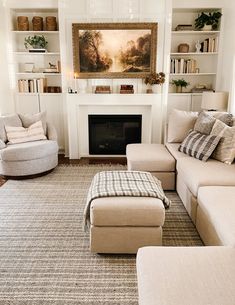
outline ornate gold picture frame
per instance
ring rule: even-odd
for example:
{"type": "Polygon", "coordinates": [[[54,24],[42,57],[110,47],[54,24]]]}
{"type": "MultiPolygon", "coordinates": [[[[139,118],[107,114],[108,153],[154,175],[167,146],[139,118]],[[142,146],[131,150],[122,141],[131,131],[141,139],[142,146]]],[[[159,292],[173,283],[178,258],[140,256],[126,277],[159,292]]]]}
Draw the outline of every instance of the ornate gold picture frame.
{"type": "Polygon", "coordinates": [[[77,78],[143,78],[147,75],[156,71],[157,35],[157,23],[72,23],[73,45],[73,56],[74,72],[77,78]]]}

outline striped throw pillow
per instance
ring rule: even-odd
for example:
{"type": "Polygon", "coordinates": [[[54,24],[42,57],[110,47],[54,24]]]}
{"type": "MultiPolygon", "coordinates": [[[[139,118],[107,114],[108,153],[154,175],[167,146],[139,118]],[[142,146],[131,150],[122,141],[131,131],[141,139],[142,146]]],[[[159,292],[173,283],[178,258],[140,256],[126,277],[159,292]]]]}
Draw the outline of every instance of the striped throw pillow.
{"type": "Polygon", "coordinates": [[[193,130],[190,130],[189,134],[187,136],[181,144],[179,148],[179,151],[184,153],[188,155],[203,161],[207,161],[208,159],[212,154],[219,142],[221,138],[220,136],[210,135],[205,135],[193,130]]]}
{"type": "Polygon", "coordinates": [[[17,144],[21,143],[35,141],[48,139],[45,137],[43,127],[41,121],[38,121],[27,128],[21,127],[19,127],[5,126],[6,134],[7,134],[8,144],[17,144]]]}
{"type": "Polygon", "coordinates": [[[215,123],[211,132],[211,135],[215,135],[220,136],[222,137],[220,142],[216,149],[213,153],[212,158],[225,163],[228,164],[232,164],[234,160],[235,156],[235,125],[234,127],[230,127],[228,126],[224,123],[219,120],[216,120],[216,123],[215,123]]]}

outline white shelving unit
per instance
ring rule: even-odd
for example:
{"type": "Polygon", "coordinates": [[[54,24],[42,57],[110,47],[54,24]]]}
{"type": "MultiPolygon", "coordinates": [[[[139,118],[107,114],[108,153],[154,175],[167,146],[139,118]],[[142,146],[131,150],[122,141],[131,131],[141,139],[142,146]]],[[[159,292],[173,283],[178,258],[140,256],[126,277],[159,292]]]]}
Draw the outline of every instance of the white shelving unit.
{"type": "Polygon", "coordinates": [[[29,80],[42,79],[46,79],[45,87],[62,87],[62,75],[60,71],[57,73],[43,73],[44,69],[49,68],[49,63],[57,65],[60,60],[60,38],[59,31],[58,9],[56,2],[50,1],[43,6],[39,3],[35,3],[35,5],[31,5],[27,9],[27,4],[25,0],[25,5],[14,2],[8,9],[9,20],[8,25],[10,31],[9,36],[10,48],[12,56],[12,78],[15,95],[15,109],[17,113],[35,113],[46,110],[47,114],[47,120],[53,124],[57,130],[59,146],[61,150],[64,150],[63,96],[62,92],[54,93],[46,92],[47,88],[43,88],[45,92],[38,92],[34,84],[33,88],[33,92],[19,92],[18,80],[29,80]],[[32,53],[25,49],[24,43],[26,36],[43,35],[48,42],[46,53],[32,53]],[[45,30],[45,18],[48,16],[55,16],[57,20],[57,25],[58,29],[55,31],[34,31],[32,27],[32,18],[35,16],[42,16],[44,22],[43,27],[45,30]],[[17,27],[17,16],[27,16],[29,21],[29,31],[19,31],[17,27]],[[34,67],[33,72],[29,72],[25,71],[25,63],[33,63],[34,67]]]}

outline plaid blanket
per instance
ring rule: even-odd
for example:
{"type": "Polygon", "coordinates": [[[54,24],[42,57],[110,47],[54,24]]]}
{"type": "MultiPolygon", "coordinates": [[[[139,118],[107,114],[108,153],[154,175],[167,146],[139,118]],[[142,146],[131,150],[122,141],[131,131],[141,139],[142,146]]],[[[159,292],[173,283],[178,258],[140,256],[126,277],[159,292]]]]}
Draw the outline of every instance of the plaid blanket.
{"type": "Polygon", "coordinates": [[[92,200],[102,197],[130,196],[133,197],[152,197],[156,198],[161,199],[166,209],[170,207],[170,201],[165,195],[162,188],[161,183],[158,179],[147,172],[137,171],[104,171],[96,174],[93,179],[90,188],[89,187],[87,202],[84,211],[84,228],[86,232],[90,225],[90,207],[92,200]]]}

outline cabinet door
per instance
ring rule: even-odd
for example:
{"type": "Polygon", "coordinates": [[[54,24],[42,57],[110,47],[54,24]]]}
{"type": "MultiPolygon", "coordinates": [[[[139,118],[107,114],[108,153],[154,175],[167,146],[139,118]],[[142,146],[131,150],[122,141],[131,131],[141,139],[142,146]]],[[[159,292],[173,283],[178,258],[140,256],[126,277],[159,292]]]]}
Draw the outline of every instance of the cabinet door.
{"type": "Polygon", "coordinates": [[[38,94],[17,94],[16,97],[16,112],[22,114],[34,114],[39,112],[40,110],[39,105],[39,101],[38,94]]]}
{"type": "Polygon", "coordinates": [[[201,111],[202,109],[201,110],[202,95],[192,95],[192,111],[201,111]]]}
{"type": "Polygon", "coordinates": [[[168,94],[168,98],[167,113],[167,120],[172,109],[177,109],[181,110],[190,111],[191,109],[191,94],[168,94]]]}
{"type": "Polygon", "coordinates": [[[58,144],[60,149],[64,151],[64,132],[63,111],[63,98],[62,94],[41,94],[39,95],[40,101],[40,107],[41,111],[46,111],[47,113],[47,121],[54,125],[56,129],[58,138],[58,144]]]}

